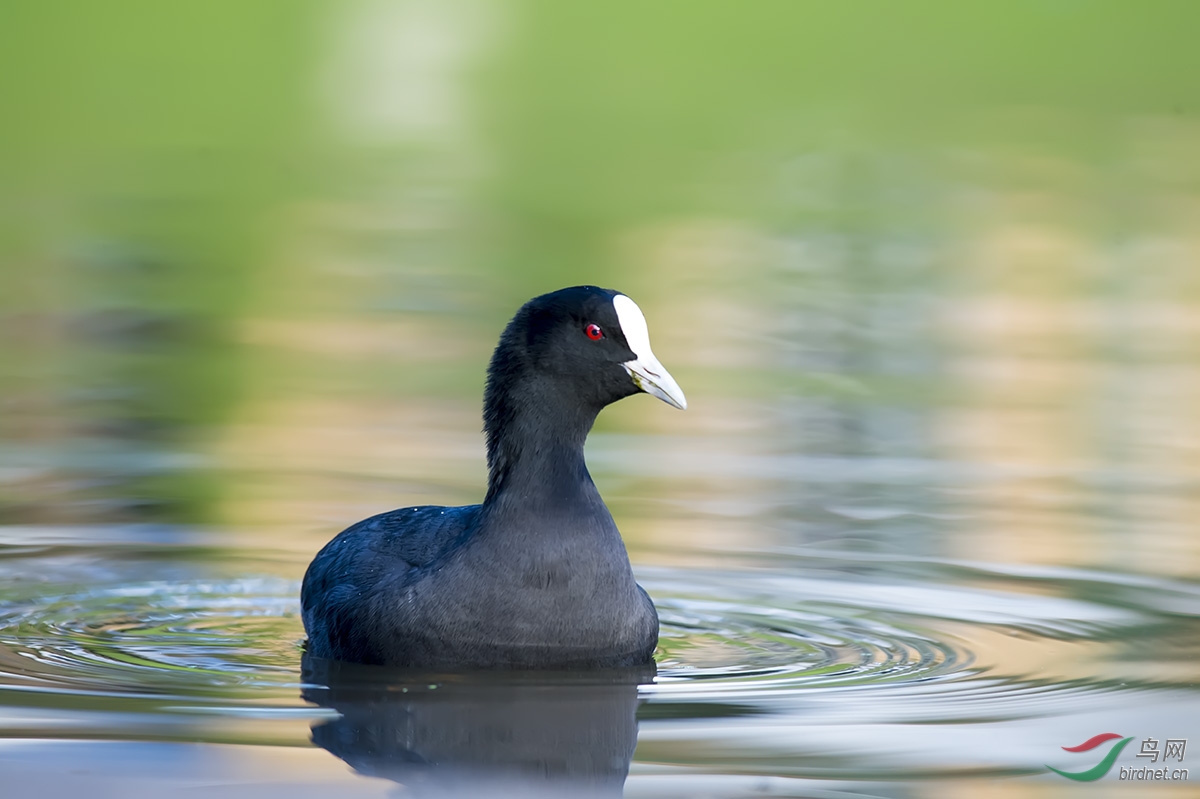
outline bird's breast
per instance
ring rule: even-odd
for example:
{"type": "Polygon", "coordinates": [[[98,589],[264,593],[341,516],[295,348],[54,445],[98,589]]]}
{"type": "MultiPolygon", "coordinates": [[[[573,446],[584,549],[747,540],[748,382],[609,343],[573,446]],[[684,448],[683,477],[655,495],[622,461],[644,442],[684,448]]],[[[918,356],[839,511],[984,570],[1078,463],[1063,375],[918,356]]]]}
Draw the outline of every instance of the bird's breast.
{"type": "Polygon", "coordinates": [[[527,565],[518,575],[518,584],[524,588],[536,590],[568,589],[571,581],[571,572],[567,565],[558,560],[551,560],[527,565]]]}

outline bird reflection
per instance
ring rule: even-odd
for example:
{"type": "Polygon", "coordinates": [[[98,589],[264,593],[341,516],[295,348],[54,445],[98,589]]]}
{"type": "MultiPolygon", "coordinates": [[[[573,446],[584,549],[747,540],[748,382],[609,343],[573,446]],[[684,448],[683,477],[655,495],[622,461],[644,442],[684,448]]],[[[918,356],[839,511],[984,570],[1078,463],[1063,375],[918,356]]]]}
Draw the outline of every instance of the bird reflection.
{"type": "Polygon", "coordinates": [[[365,775],[390,779],[406,787],[405,796],[485,795],[490,796],[621,796],[637,737],[638,685],[654,679],[654,664],[630,669],[576,672],[480,672],[464,674],[441,674],[344,663],[305,655],[303,662],[303,699],[339,712],[338,718],[313,724],[311,740],[365,775]]]}

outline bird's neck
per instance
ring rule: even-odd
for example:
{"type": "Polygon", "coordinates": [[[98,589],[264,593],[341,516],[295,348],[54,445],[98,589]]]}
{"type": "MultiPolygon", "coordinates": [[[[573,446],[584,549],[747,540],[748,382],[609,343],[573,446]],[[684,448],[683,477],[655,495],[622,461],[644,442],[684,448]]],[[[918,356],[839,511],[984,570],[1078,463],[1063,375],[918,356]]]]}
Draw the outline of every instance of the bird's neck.
{"type": "Polygon", "coordinates": [[[583,451],[585,441],[599,410],[582,407],[566,398],[554,395],[553,387],[527,388],[517,392],[493,392],[485,408],[485,431],[488,443],[489,484],[485,505],[496,505],[506,498],[517,499],[524,508],[551,512],[597,495],[585,465],[583,451]]]}

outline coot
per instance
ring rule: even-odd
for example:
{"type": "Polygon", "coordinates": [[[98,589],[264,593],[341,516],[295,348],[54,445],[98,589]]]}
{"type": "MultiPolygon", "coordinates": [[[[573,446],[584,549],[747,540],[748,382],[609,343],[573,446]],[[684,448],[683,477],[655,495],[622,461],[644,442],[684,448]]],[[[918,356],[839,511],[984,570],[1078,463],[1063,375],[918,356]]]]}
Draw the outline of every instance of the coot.
{"type": "Polygon", "coordinates": [[[683,392],[651,352],[645,318],[636,303],[623,293],[580,285],[533,298],[520,309],[504,330],[489,365],[483,411],[489,475],[483,504],[457,507],[423,506],[395,510],[366,519],[343,531],[319,552],[305,574],[300,600],[310,655],[344,661],[435,669],[519,668],[615,668],[650,663],[658,639],[658,617],[652,601],[634,579],[620,533],[588,473],[583,456],[584,441],[598,413],[608,404],[643,390],[680,409],[687,408],[683,392]]]}

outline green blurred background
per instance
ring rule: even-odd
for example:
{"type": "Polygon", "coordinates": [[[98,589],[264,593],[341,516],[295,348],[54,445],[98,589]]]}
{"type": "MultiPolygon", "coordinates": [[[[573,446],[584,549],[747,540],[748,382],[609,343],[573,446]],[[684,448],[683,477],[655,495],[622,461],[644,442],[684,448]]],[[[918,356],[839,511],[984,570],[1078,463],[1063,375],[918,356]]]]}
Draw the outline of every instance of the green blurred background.
{"type": "Polygon", "coordinates": [[[519,2],[9,2],[0,9],[0,524],[163,524],[220,526],[309,554],[344,523],[405,503],[479,501],[484,477],[478,416],[484,366],[500,327],[525,298],[566,285],[589,282],[627,291],[645,308],[659,357],[675,374],[693,405],[685,415],[637,398],[605,412],[588,458],[637,558],[674,561],[797,543],[1200,576],[1200,378],[1200,53],[1195,2],[819,3],[815,2],[579,4],[519,2]]]}

